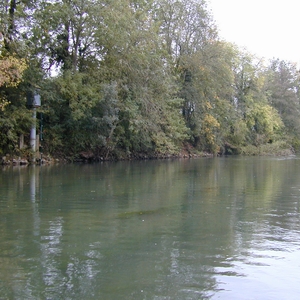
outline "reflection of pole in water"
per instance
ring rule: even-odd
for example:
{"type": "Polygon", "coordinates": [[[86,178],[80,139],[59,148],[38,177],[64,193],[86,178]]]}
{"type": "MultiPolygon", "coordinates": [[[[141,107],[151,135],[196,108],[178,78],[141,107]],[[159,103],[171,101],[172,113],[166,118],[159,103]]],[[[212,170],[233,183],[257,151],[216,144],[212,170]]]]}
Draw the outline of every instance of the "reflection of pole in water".
{"type": "Polygon", "coordinates": [[[34,164],[31,168],[30,181],[30,197],[32,202],[35,202],[36,200],[36,168],[34,164]]]}
{"type": "Polygon", "coordinates": [[[30,176],[30,198],[32,203],[33,219],[34,234],[35,236],[39,235],[40,230],[40,226],[39,207],[39,203],[37,200],[37,186],[39,186],[39,174],[40,168],[38,168],[34,165],[33,164],[30,168],[31,171],[30,176]]]}

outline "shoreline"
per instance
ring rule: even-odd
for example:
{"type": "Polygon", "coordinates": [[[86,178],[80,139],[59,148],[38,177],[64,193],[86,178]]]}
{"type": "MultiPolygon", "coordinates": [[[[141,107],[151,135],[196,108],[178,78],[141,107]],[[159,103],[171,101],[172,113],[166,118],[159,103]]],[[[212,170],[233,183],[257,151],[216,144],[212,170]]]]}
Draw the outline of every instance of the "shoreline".
{"type": "Polygon", "coordinates": [[[295,152],[290,149],[286,149],[278,153],[259,153],[247,155],[248,154],[232,154],[228,155],[224,154],[223,155],[219,154],[215,155],[210,153],[192,153],[181,155],[159,155],[155,156],[145,155],[139,155],[139,156],[117,159],[112,158],[104,159],[102,157],[96,158],[78,158],[74,159],[62,158],[56,158],[49,156],[44,157],[46,158],[38,159],[34,162],[27,158],[23,158],[19,157],[17,158],[10,155],[3,156],[0,163],[0,167],[11,167],[20,166],[18,167],[37,166],[58,165],[79,163],[85,164],[106,162],[129,161],[135,161],[158,160],[181,159],[211,158],[215,157],[244,156],[259,156],[288,157],[292,157],[296,156],[295,152]]]}

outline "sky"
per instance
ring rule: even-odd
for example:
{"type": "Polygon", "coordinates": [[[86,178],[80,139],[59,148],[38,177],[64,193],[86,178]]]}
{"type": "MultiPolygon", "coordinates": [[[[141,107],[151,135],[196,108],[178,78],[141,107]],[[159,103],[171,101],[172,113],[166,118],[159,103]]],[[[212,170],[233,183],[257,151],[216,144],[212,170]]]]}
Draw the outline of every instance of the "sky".
{"type": "Polygon", "coordinates": [[[244,47],[251,53],[256,55],[261,58],[271,59],[276,58],[298,63],[300,66],[300,0],[207,0],[208,7],[211,11],[214,19],[218,27],[220,37],[229,42],[233,42],[242,48],[244,47]]]}

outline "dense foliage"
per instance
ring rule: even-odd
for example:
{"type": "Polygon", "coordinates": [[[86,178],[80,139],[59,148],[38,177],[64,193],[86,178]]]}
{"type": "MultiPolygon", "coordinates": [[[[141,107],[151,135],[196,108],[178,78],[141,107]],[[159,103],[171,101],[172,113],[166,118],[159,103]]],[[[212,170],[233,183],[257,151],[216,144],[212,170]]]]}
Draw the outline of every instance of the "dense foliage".
{"type": "Polygon", "coordinates": [[[286,147],[299,145],[300,129],[299,72],[295,64],[286,61],[274,60],[267,65],[261,60],[227,42],[220,40],[213,18],[204,0],[20,0],[5,0],[0,5],[1,22],[0,27],[1,48],[0,65],[0,153],[4,154],[18,151],[18,138],[22,133],[28,139],[32,113],[26,107],[26,94],[38,89],[41,93],[42,103],[38,116],[43,116],[43,143],[44,151],[55,156],[59,155],[75,158],[81,155],[106,159],[151,156],[176,155],[185,149],[192,149],[214,153],[247,153],[247,148],[270,144],[286,147]]]}

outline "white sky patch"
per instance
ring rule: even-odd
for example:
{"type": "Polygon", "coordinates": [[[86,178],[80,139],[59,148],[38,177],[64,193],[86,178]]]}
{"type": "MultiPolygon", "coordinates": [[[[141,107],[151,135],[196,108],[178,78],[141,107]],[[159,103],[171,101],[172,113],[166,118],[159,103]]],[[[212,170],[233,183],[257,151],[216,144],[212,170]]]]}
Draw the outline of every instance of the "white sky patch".
{"type": "Polygon", "coordinates": [[[300,63],[300,0],[207,0],[208,5],[218,26],[220,36],[225,40],[236,44],[241,47],[245,47],[249,52],[268,59],[277,58],[288,61],[300,63]]]}

